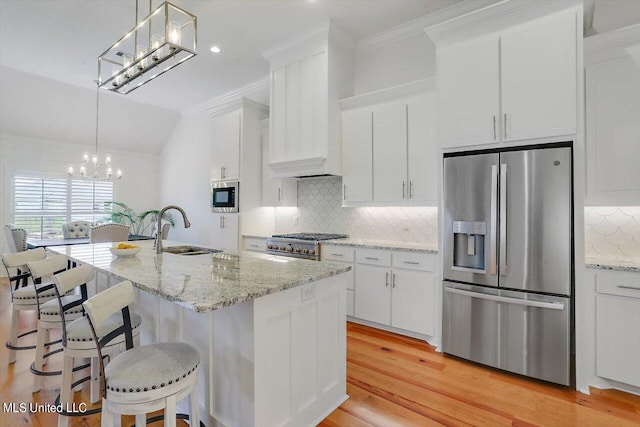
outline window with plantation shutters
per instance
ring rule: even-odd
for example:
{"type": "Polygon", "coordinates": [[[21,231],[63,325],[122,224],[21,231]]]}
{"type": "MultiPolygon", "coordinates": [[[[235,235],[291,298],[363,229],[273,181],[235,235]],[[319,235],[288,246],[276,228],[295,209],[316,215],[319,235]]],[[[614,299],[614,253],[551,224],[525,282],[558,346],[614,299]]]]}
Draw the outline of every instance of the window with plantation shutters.
{"type": "Polygon", "coordinates": [[[94,223],[102,220],[110,214],[110,206],[105,206],[103,202],[113,200],[113,183],[108,181],[72,180],[68,178],[52,178],[32,176],[26,176],[15,176],[13,180],[14,222],[18,227],[26,229],[29,238],[37,239],[58,238],[62,237],[62,224],[72,220],[86,220],[94,223]]]}

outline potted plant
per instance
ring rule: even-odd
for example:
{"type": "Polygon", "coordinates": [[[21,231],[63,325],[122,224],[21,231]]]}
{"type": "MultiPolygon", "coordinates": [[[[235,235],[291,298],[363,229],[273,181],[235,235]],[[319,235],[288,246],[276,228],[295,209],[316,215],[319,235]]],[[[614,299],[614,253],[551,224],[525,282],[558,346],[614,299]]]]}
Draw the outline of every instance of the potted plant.
{"type": "MultiPolygon", "coordinates": [[[[107,221],[120,224],[129,225],[130,229],[130,234],[135,235],[143,235],[150,230],[153,229],[153,226],[157,221],[159,210],[155,209],[151,210],[147,210],[139,214],[138,214],[124,203],[113,201],[104,202],[105,206],[111,206],[112,211],[106,219],[107,221]]],[[[174,226],[174,221],[170,213],[164,213],[162,219],[174,226]]]]}

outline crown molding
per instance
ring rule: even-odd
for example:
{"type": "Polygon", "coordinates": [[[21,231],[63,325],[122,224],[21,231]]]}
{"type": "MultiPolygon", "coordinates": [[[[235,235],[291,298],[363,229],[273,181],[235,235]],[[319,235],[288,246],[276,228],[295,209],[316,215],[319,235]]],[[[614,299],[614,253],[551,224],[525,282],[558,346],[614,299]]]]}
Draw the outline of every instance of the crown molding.
{"type": "Polygon", "coordinates": [[[355,44],[350,36],[333,22],[328,20],[304,33],[299,34],[287,39],[276,45],[262,51],[261,53],[264,58],[270,62],[273,62],[285,55],[290,54],[291,50],[298,50],[314,43],[324,41],[329,39],[336,42],[342,46],[349,48],[353,48],[355,44]]]}
{"type": "Polygon", "coordinates": [[[216,106],[206,110],[207,114],[215,117],[229,112],[234,111],[241,109],[251,109],[268,115],[269,111],[269,107],[265,105],[249,99],[245,98],[240,98],[227,103],[216,106]]]}
{"type": "Polygon", "coordinates": [[[415,95],[435,89],[435,77],[419,80],[396,86],[343,99],[339,101],[340,105],[342,111],[378,104],[415,95]]]}
{"type": "Polygon", "coordinates": [[[472,37],[476,37],[490,32],[494,32],[578,6],[582,7],[582,0],[557,0],[551,1],[529,0],[501,0],[470,12],[425,28],[424,30],[431,39],[437,44],[448,44],[466,40],[472,37]]]}
{"type": "Polygon", "coordinates": [[[640,24],[635,24],[623,28],[600,34],[584,38],[584,50],[585,54],[593,54],[605,49],[622,48],[638,44],[640,43],[640,24]]]}
{"type": "Polygon", "coordinates": [[[419,35],[424,34],[424,29],[431,26],[480,9],[499,1],[501,0],[475,0],[473,1],[464,1],[423,16],[383,31],[361,39],[357,44],[357,50],[360,52],[367,52],[373,50],[419,35]]]}
{"type": "Polygon", "coordinates": [[[260,79],[241,87],[226,93],[214,99],[209,103],[209,107],[204,110],[211,115],[215,115],[220,114],[221,110],[223,112],[231,111],[228,106],[235,103],[238,103],[234,109],[240,108],[242,104],[237,102],[244,100],[248,105],[253,104],[265,107],[267,115],[269,111],[267,106],[245,98],[245,96],[260,90],[270,88],[270,80],[268,75],[260,79]]]}

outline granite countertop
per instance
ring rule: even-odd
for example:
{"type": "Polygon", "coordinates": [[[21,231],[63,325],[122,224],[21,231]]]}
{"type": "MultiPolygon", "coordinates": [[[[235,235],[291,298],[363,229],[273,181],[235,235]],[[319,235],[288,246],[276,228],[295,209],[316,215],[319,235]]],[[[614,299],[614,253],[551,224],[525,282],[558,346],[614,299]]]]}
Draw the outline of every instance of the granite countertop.
{"type": "MultiPolygon", "coordinates": [[[[53,247],[47,250],[63,254],[77,262],[91,265],[97,270],[113,276],[120,280],[130,280],[136,287],[197,312],[206,312],[250,300],[349,271],[352,267],[326,262],[313,261],[256,253],[229,254],[219,253],[196,255],[179,255],[168,253],[156,255],[152,240],[134,243],[142,248],[137,255],[129,257],[116,257],[110,253],[111,243],[86,244],[82,245],[53,247]]],[[[173,241],[163,241],[164,248],[186,244],[173,241]]]]}
{"type": "Polygon", "coordinates": [[[340,246],[348,246],[372,249],[379,249],[396,250],[431,253],[438,253],[438,249],[437,245],[392,241],[381,240],[359,239],[354,239],[349,238],[345,239],[336,239],[323,241],[321,244],[328,244],[340,246]]]}
{"type": "Polygon", "coordinates": [[[585,266],[588,268],[635,272],[640,272],[640,260],[628,258],[616,257],[607,257],[585,256],[585,266]]]}

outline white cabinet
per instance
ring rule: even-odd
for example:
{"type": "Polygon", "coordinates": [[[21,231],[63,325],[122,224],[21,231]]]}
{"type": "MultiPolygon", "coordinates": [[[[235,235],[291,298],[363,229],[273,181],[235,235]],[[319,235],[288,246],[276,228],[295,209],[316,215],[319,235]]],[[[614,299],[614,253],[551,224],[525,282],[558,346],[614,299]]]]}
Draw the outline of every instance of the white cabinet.
{"type": "Polygon", "coordinates": [[[370,94],[362,95],[342,101],[343,110],[343,206],[392,206],[437,205],[437,191],[439,155],[436,140],[436,110],[433,80],[429,79],[370,94]],[[362,105],[359,109],[353,106],[362,105]]]}
{"type": "Polygon", "coordinates": [[[271,131],[269,158],[269,165],[276,177],[289,177],[324,174],[341,174],[341,135],[339,99],[353,93],[353,56],[351,50],[353,42],[332,23],[328,22],[321,26],[263,52],[263,56],[270,62],[271,98],[271,131]]]}
{"type": "Polygon", "coordinates": [[[349,265],[353,268],[349,272],[345,273],[347,277],[346,304],[347,302],[346,312],[348,316],[354,316],[354,249],[350,247],[321,244],[321,261],[328,261],[340,264],[349,265]]]}
{"type": "Polygon", "coordinates": [[[369,106],[342,112],[343,154],[343,202],[371,202],[373,198],[373,110],[369,106]]]}
{"type": "MultiPolygon", "coordinates": [[[[446,148],[515,141],[575,134],[577,130],[577,19],[581,19],[573,8],[562,12],[509,27],[501,32],[464,41],[447,42],[437,47],[438,105],[440,145],[446,148]]],[[[494,32],[496,27],[485,29],[494,32]]],[[[487,25],[480,20],[480,25],[487,25]]]]}
{"type": "Polygon", "coordinates": [[[355,279],[355,300],[354,317],[404,331],[430,336],[434,335],[435,291],[435,275],[433,271],[435,264],[435,256],[429,254],[379,250],[357,249],[356,254],[355,279]]]}
{"type": "Polygon", "coordinates": [[[604,272],[597,272],[596,277],[597,294],[596,299],[596,374],[600,376],[631,385],[640,387],[640,274],[634,273],[604,272]]]}
{"type": "Polygon", "coordinates": [[[215,213],[212,215],[213,229],[211,239],[210,238],[211,244],[214,248],[233,253],[237,253],[239,245],[239,229],[238,214],[228,213],[221,214],[215,213]]]}
{"type": "Polygon", "coordinates": [[[586,154],[587,160],[586,205],[623,206],[627,205],[636,206],[640,203],[640,24],[609,34],[602,34],[585,39],[586,89],[586,154]]]}
{"type": "Polygon", "coordinates": [[[243,249],[246,251],[262,252],[266,252],[266,238],[262,237],[243,236],[242,241],[243,239],[243,249]]]}
{"type": "Polygon", "coordinates": [[[240,176],[240,151],[241,125],[242,115],[241,110],[213,117],[212,135],[213,153],[211,172],[211,181],[230,180],[238,180],[240,176]]]}
{"type": "Polygon", "coordinates": [[[268,165],[269,153],[269,120],[267,119],[262,122],[262,140],[263,156],[262,179],[262,206],[274,206],[293,207],[297,206],[297,181],[290,179],[276,178],[272,178],[272,173],[268,165]]]}

